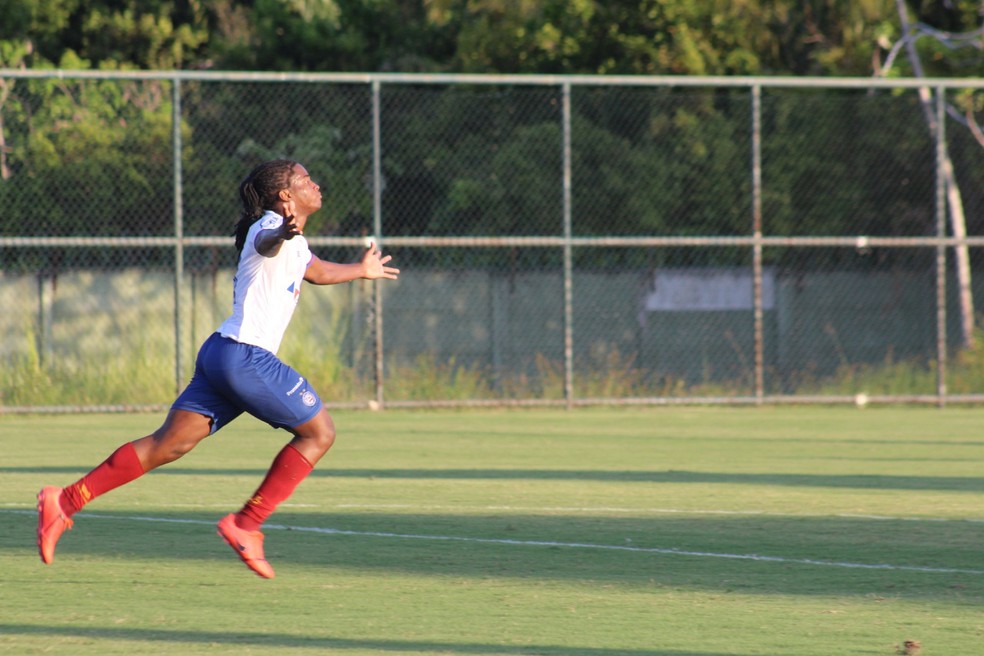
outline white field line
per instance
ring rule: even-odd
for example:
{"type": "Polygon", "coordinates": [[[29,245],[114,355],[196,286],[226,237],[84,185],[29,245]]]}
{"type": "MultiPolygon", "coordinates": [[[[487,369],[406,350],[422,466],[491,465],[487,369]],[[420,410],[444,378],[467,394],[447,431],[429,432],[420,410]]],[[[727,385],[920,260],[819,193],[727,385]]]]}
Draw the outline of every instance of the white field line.
{"type": "MultiPolygon", "coordinates": [[[[861,513],[792,513],[770,512],[766,510],[720,510],[693,508],[633,508],[606,506],[520,506],[498,505],[448,505],[417,503],[293,503],[288,501],[280,504],[279,508],[312,508],[326,510],[402,510],[490,512],[519,512],[539,514],[565,513],[605,513],[631,515],[723,515],[798,518],[836,517],[844,519],[865,519],[890,522],[919,522],[984,524],[984,518],[974,517],[906,517],[898,515],[876,515],[861,513]]],[[[236,508],[236,502],[221,503],[168,503],[167,508],[236,508]]],[[[22,502],[0,502],[0,508],[33,508],[35,504],[22,502]]],[[[127,505],[136,507],[147,506],[159,508],[160,504],[131,502],[127,505]]]]}
{"type": "MultiPolygon", "coordinates": [[[[358,503],[312,504],[284,502],[279,508],[299,508],[353,510],[383,510],[450,511],[468,511],[520,512],[541,514],[560,513],[601,513],[638,515],[657,514],[744,516],[778,517],[785,518],[838,518],[889,521],[944,523],[984,523],[984,518],[894,516],[858,513],[788,513],[752,510],[646,508],[595,506],[544,506],[407,504],[362,504],[358,503]]],[[[234,508],[236,503],[170,503],[169,508],[234,508]]],[[[22,502],[0,502],[0,508],[33,508],[35,504],[22,502]]]]}
{"type": "MultiPolygon", "coordinates": [[[[388,539],[440,541],[529,547],[543,547],[625,552],[678,556],[753,561],[786,564],[796,564],[837,568],[917,572],[922,573],[984,575],[984,570],[896,565],[885,563],[875,564],[790,558],[760,555],[694,551],[671,548],[647,547],[571,542],[485,538],[364,531],[356,531],[328,528],[264,524],[264,530],[286,530],[338,536],[373,537],[388,539]]],[[[213,526],[211,521],[140,516],[115,516],[80,512],[76,517],[111,520],[213,526]]],[[[18,510],[0,510],[0,513],[21,514],[32,514],[36,511],[18,510]]]]}
{"type": "Polygon", "coordinates": [[[831,517],[891,521],[936,522],[957,522],[984,523],[984,518],[908,517],[853,513],[782,513],[754,510],[681,509],[663,508],[589,507],[550,507],[495,505],[477,506],[457,505],[409,504],[334,504],[330,507],[341,509],[387,510],[392,509],[427,510],[447,511],[451,510],[524,512],[541,513],[573,513],[655,514],[761,516],[765,517],[804,518],[831,517]]]}

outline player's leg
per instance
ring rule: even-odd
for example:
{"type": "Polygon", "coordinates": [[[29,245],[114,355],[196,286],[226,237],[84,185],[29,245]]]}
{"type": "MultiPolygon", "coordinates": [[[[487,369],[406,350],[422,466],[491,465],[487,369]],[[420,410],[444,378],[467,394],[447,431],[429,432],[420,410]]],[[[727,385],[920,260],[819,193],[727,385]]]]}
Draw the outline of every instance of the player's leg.
{"type": "Polygon", "coordinates": [[[263,547],[264,536],[259,528],[282,502],[289,498],[301,481],[312,471],[313,467],[328,450],[334,441],[334,424],[326,410],[322,406],[314,417],[292,429],[294,437],[276,456],[261,484],[239,512],[227,515],[218,524],[218,532],[235,551],[249,568],[264,578],[274,578],[274,570],[265,557],[263,547]]]}
{"type": "Polygon", "coordinates": [[[296,488],[333,444],[335,435],[333,422],[327,411],[322,407],[316,416],[303,424],[292,429],[294,438],[278,453],[261,484],[237,515],[236,524],[245,530],[258,530],[279,504],[289,498],[296,488]]]}
{"type": "Polygon", "coordinates": [[[213,432],[213,418],[203,413],[177,408],[172,408],[162,426],[152,434],[132,442],[133,449],[146,472],[178,459],[190,451],[202,440],[213,432]]]}
{"type": "Polygon", "coordinates": [[[162,425],[152,434],[120,446],[104,461],[74,483],[64,488],[46,486],[38,493],[38,519],[37,540],[41,560],[47,564],[53,561],[55,547],[61,535],[73,525],[72,516],[94,499],[141,476],[148,471],[180,457],[211,433],[211,418],[197,413],[173,408],[162,425]]]}
{"type": "Polygon", "coordinates": [[[270,353],[254,347],[246,366],[240,368],[235,377],[217,384],[244,409],[273,426],[288,429],[294,437],[276,456],[261,484],[240,510],[223,518],[218,524],[218,532],[232,547],[248,567],[261,576],[272,579],[274,572],[263,556],[263,536],[259,529],[281,502],[287,499],[331,446],[335,436],[334,425],[318,395],[304,377],[270,353]]]}
{"type": "Polygon", "coordinates": [[[294,436],[289,445],[295,449],[313,466],[317,465],[318,461],[324,456],[333,445],[335,438],[335,425],[329,413],[322,407],[318,414],[307,422],[292,429],[294,436]]]}

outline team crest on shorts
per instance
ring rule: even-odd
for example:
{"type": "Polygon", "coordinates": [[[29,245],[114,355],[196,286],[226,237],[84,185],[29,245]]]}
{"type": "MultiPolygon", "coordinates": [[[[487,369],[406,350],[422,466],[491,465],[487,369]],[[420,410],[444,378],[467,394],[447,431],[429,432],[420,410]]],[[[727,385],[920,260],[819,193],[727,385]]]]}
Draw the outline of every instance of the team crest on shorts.
{"type": "Polygon", "coordinates": [[[306,390],[301,393],[301,399],[304,404],[309,407],[315,405],[316,401],[316,396],[311,392],[306,390]]]}

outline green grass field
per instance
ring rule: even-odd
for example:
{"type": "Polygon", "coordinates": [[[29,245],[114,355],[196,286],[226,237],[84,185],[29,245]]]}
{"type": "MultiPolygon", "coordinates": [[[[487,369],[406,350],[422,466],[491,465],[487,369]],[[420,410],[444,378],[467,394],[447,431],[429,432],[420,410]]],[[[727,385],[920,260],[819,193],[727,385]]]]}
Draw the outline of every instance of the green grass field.
{"type": "Polygon", "coordinates": [[[0,416],[0,654],[422,654],[590,656],[863,655],[973,656],[984,652],[984,408],[691,408],[334,412],[339,434],[335,448],[268,524],[266,550],[278,578],[265,581],[249,572],[215,533],[214,522],[250,496],[287,434],[244,417],[184,458],[96,500],[76,517],[75,529],[63,536],[53,565],[42,565],[36,553],[34,496],[42,484],[70,484],[123,442],[153,431],[161,417],[152,415],[0,416]]]}

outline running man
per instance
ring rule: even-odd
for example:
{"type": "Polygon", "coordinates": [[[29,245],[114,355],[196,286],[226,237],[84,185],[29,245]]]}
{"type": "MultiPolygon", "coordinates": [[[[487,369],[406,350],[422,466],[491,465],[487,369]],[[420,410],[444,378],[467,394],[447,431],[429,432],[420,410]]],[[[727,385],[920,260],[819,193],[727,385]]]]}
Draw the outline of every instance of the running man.
{"type": "Polygon", "coordinates": [[[302,232],[309,216],[322,207],[321,189],[299,162],[280,159],[259,164],[239,185],[243,209],[235,234],[235,245],[240,254],[234,285],[232,314],[200,347],[192,380],[173,404],[162,425],[151,434],[120,446],[102,463],[68,487],[46,486],[39,492],[37,542],[42,562],[51,564],[59,537],[73,526],[72,516],[94,499],[186,454],[201,441],[245,412],[294,435],[275,458],[260,486],[240,510],[219,520],[216,530],[248,567],[261,577],[274,578],[274,570],[264,557],[262,525],[281,502],[287,499],[334,443],[335,424],[308,380],[275,356],[296,305],[303,280],[318,285],[338,284],[361,279],[398,279],[399,269],[386,265],[391,261],[371,243],[359,263],[341,264],[321,260],[310,251],[302,232]]]}

